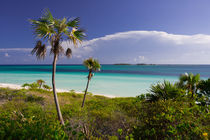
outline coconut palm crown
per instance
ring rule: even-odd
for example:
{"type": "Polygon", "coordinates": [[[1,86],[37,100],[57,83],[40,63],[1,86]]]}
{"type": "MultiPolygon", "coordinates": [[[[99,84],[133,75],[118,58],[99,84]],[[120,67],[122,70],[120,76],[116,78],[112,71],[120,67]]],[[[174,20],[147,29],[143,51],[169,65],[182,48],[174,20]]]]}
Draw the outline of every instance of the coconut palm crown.
{"type": "Polygon", "coordinates": [[[64,52],[64,48],[62,46],[62,42],[66,40],[73,43],[74,46],[77,46],[79,42],[80,43],[81,43],[85,36],[84,31],[83,29],[79,29],[79,18],[69,19],[65,18],[65,17],[62,19],[58,19],[54,17],[53,16],[49,10],[44,10],[42,16],[36,20],[30,20],[32,27],[35,36],[40,39],[36,44],[34,48],[31,53],[36,55],[37,59],[44,59],[46,55],[47,51],[46,43],[51,45],[50,52],[50,54],[54,55],[53,59],[52,80],[52,85],[54,96],[57,111],[58,117],[58,118],[63,125],[65,124],[64,123],[59,104],[56,91],[55,85],[55,81],[56,63],[59,56],[65,54],[69,59],[72,55],[72,50],[68,47],[64,52]]]}
{"type": "Polygon", "coordinates": [[[42,40],[37,41],[35,48],[34,48],[31,53],[34,54],[35,52],[38,59],[43,59],[46,55],[46,44],[42,44],[42,42],[49,43],[50,43],[51,47],[50,54],[60,55],[65,54],[67,57],[71,57],[72,52],[70,48],[66,49],[66,51],[64,54],[64,49],[61,45],[62,41],[67,40],[71,42],[76,46],[85,38],[84,30],[82,29],[78,29],[79,27],[79,22],[80,22],[79,18],[69,19],[65,18],[61,19],[54,18],[49,10],[44,10],[44,11],[41,17],[37,20],[30,20],[34,34],[37,37],[42,40]]]}
{"type": "MultiPolygon", "coordinates": [[[[98,60],[91,58],[84,60],[83,64],[87,69],[88,67],[89,72],[92,73],[94,71],[100,71],[101,66],[99,62],[98,61],[98,60]]],[[[92,78],[90,77],[89,77],[90,79],[92,78]]]]}

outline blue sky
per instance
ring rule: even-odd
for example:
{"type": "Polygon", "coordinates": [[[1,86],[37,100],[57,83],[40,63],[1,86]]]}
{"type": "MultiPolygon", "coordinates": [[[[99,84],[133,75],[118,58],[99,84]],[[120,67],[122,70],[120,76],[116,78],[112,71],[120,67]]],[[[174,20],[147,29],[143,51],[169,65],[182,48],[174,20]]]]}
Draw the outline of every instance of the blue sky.
{"type": "MultiPolygon", "coordinates": [[[[64,17],[81,17],[81,26],[87,30],[87,39],[81,47],[73,51],[74,55],[72,59],[60,58],[59,63],[71,64],[76,63],[81,63],[82,60],[90,56],[95,57],[102,63],[119,63],[123,62],[130,63],[146,63],[169,64],[210,64],[210,58],[208,55],[210,48],[210,1],[206,0],[38,0],[34,1],[26,0],[9,0],[0,2],[0,36],[1,40],[0,51],[0,64],[49,64],[53,61],[51,57],[47,57],[45,61],[37,61],[35,57],[30,55],[30,51],[34,46],[35,41],[28,19],[32,18],[35,19],[41,15],[41,11],[45,8],[49,8],[55,17],[61,18],[64,17]]],[[[67,47],[64,41],[64,47],[67,47]]]]}

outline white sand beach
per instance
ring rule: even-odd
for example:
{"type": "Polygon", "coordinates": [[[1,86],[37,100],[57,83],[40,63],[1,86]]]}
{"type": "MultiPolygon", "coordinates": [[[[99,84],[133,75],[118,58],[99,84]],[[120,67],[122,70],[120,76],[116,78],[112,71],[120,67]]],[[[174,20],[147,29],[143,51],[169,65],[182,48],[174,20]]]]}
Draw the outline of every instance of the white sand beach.
{"type": "MultiPolygon", "coordinates": [[[[20,90],[18,89],[22,89],[24,88],[20,85],[16,84],[4,83],[0,83],[0,88],[6,88],[15,89],[20,90]]],[[[92,94],[94,95],[98,95],[107,97],[112,98],[114,98],[118,96],[110,95],[96,94],[92,94]]],[[[64,92],[68,92],[71,90],[61,89],[57,89],[55,90],[59,93],[64,92]]],[[[75,91],[75,93],[81,94],[84,92],[79,91],[75,91]]]]}

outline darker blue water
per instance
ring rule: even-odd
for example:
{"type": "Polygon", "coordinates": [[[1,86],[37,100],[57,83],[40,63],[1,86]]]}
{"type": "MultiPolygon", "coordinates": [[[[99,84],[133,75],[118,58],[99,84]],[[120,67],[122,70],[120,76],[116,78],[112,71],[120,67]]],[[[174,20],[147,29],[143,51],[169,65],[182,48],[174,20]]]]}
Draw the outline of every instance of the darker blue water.
{"type": "MultiPolygon", "coordinates": [[[[206,77],[204,78],[210,77],[210,65],[102,65],[102,69],[101,69],[100,73],[109,73],[116,74],[114,73],[127,74],[146,75],[150,75],[169,76],[179,76],[179,75],[187,72],[190,73],[190,72],[195,74],[200,73],[202,77],[206,77]]],[[[14,72],[41,73],[46,72],[48,73],[52,71],[52,69],[51,65],[0,65],[0,72],[6,72],[4,73],[14,72]]],[[[60,73],[79,72],[87,72],[87,69],[82,65],[58,65],[57,68],[57,72],[60,73]]]]}

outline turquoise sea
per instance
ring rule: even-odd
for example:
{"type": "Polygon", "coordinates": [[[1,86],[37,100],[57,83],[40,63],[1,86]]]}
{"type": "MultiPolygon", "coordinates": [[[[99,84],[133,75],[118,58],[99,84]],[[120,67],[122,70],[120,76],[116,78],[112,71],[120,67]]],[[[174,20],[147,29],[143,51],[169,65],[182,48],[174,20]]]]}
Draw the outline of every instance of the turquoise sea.
{"type": "MultiPolygon", "coordinates": [[[[95,74],[90,83],[89,92],[100,94],[118,96],[136,96],[149,90],[150,85],[164,80],[168,80],[174,82],[178,80],[179,75],[187,72],[191,72],[195,74],[200,73],[202,79],[207,79],[210,75],[210,65],[102,65],[101,71],[96,73],[95,74]]],[[[37,79],[41,79],[46,80],[47,84],[51,85],[51,65],[0,65],[0,83],[8,83],[21,85],[27,82],[30,83],[36,81],[37,79]]],[[[83,91],[86,85],[88,72],[86,68],[82,65],[57,65],[56,82],[56,88],[69,90],[73,89],[76,91],[83,91]]]]}

